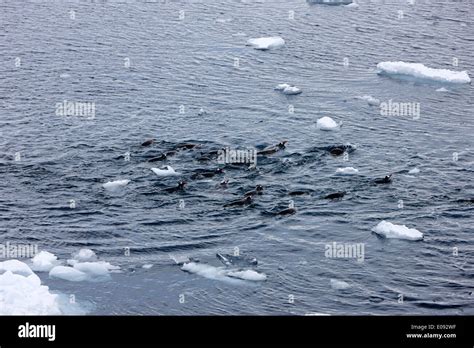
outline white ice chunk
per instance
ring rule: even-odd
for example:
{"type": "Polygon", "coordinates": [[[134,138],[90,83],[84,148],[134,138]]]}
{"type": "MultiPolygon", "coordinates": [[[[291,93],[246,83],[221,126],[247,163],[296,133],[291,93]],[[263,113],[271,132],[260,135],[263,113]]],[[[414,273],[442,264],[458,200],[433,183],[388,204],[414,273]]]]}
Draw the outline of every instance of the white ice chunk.
{"type": "Polygon", "coordinates": [[[447,89],[443,87],[436,89],[436,92],[448,92],[448,89],[447,89]]]}
{"type": "Polygon", "coordinates": [[[110,271],[117,270],[120,268],[109,263],[104,261],[99,261],[97,262],[79,262],[74,264],[74,269],[78,270],[92,277],[103,277],[109,275],[110,271]]]}
{"type": "Polygon", "coordinates": [[[95,252],[90,249],[84,248],[83,248],[79,250],[79,251],[72,254],[72,258],[75,260],[82,262],[89,261],[93,261],[97,259],[95,252]]]}
{"type": "Polygon", "coordinates": [[[342,168],[337,168],[336,172],[337,174],[346,175],[354,175],[359,173],[359,170],[355,168],[351,167],[346,167],[342,168]]]}
{"type": "Polygon", "coordinates": [[[278,84],[275,88],[275,90],[282,91],[286,88],[289,87],[290,87],[292,86],[286,83],[282,83],[284,84],[278,84]]]}
{"type": "Polygon", "coordinates": [[[470,83],[471,81],[467,71],[454,71],[446,69],[436,69],[427,67],[420,63],[408,63],[400,61],[394,62],[386,61],[388,62],[382,62],[377,65],[379,72],[390,75],[404,75],[411,76],[416,78],[433,80],[433,81],[453,83],[470,83]]]}
{"type": "Polygon", "coordinates": [[[41,252],[34,256],[31,261],[32,261],[32,265],[31,267],[33,271],[40,272],[48,272],[54,267],[60,264],[60,262],[57,257],[53,254],[46,251],[41,251],[41,252]]]}
{"type": "Polygon", "coordinates": [[[237,278],[239,278],[244,280],[255,281],[263,281],[267,279],[266,275],[262,273],[259,273],[253,270],[244,270],[242,271],[231,271],[226,274],[230,277],[237,278]]]}
{"type": "Polygon", "coordinates": [[[79,270],[72,267],[62,266],[57,266],[53,268],[52,268],[48,275],[52,278],[63,279],[63,280],[79,282],[77,281],[83,281],[87,279],[87,275],[79,270]]]}
{"type": "Polygon", "coordinates": [[[372,231],[387,238],[403,239],[410,240],[414,240],[414,241],[423,239],[423,234],[415,229],[411,229],[403,225],[396,225],[386,221],[381,221],[378,225],[373,228],[372,231]]]}
{"type": "Polygon", "coordinates": [[[167,176],[171,176],[180,175],[170,166],[166,166],[166,169],[151,168],[152,171],[158,176],[163,177],[167,176]]]}
{"type": "Polygon", "coordinates": [[[125,180],[121,180],[111,181],[107,182],[102,185],[104,189],[109,190],[115,190],[125,186],[131,181],[127,179],[123,179],[125,180]]]}
{"type": "Polygon", "coordinates": [[[258,50],[265,50],[274,49],[282,47],[285,43],[284,39],[278,36],[274,36],[276,37],[270,37],[254,38],[250,39],[247,41],[247,45],[249,45],[258,50]]]}
{"type": "MultiPolygon", "coordinates": [[[[11,271],[7,271],[0,275],[0,315],[58,315],[62,314],[58,303],[58,295],[51,294],[48,287],[41,284],[40,278],[33,273],[27,276],[22,275],[11,271]]],[[[17,267],[17,270],[29,268],[25,263],[23,267],[17,267]]]]}
{"type": "Polygon", "coordinates": [[[141,267],[144,269],[151,269],[153,266],[153,264],[145,264],[141,267]]]}
{"type": "MultiPolygon", "coordinates": [[[[181,269],[188,272],[196,274],[209,279],[215,280],[228,281],[232,281],[232,279],[226,276],[226,270],[222,267],[216,267],[209,265],[200,263],[190,262],[184,264],[181,269]]],[[[237,282],[238,280],[233,279],[237,282]]]]}
{"type": "Polygon", "coordinates": [[[416,167],[414,168],[410,170],[409,169],[409,174],[417,174],[421,171],[416,167]]]}
{"type": "Polygon", "coordinates": [[[371,96],[372,95],[365,95],[361,96],[357,96],[356,99],[364,100],[371,106],[379,106],[380,104],[380,100],[371,96]]]}
{"type": "Polygon", "coordinates": [[[0,272],[4,272],[9,271],[14,274],[21,275],[26,277],[30,275],[34,274],[30,267],[25,263],[18,260],[8,260],[6,261],[0,262],[0,272]]]}
{"type": "Polygon", "coordinates": [[[217,267],[206,264],[200,263],[190,262],[184,264],[181,269],[185,271],[199,275],[209,279],[236,283],[243,282],[243,280],[252,281],[261,281],[266,279],[266,275],[258,273],[252,270],[230,270],[223,267],[217,267]]]}
{"type": "Polygon", "coordinates": [[[301,92],[303,91],[299,88],[295,86],[285,83],[281,84],[278,84],[274,89],[288,95],[295,95],[303,93],[301,92]]]}
{"type": "Polygon", "coordinates": [[[342,290],[350,288],[350,284],[344,281],[334,279],[330,279],[330,284],[333,289],[338,290],[342,290]]]}
{"type": "Polygon", "coordinates": [[[316,125],[317,129],[325,131],[331,131],[339,129],[341,124],[337,124],[332,118],[326,116],[317,120],[317,124],[316,125]]]}

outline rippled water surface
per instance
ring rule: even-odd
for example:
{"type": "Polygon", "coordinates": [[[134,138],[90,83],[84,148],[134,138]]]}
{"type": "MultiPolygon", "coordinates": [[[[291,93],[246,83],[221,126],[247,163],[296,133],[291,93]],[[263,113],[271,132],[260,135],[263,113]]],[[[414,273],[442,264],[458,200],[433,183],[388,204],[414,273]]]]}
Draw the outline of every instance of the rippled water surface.
{"type": "Polygon", "coordinates": [[[474,32],[474,4],[469,1],[416,1],[415,6],[401,1],[360,1],[359,9],[311,4],[303,0],[273,1],[205,1],[155,2],[76,1],[0,1],[0,171],[1,175],[0,234],[2,240],[18,243],[34,243],[64,259],[80,248],[92,248],[101,258],[123,268],[107,282],[68,282],[39,275],[52,290],[74,295],[93,314],[474,314],[473,278],[473,85],[451,85],[377,75],[376,64],[383,61],[419,62],[431,67],[473,72],[474,32]],[[199,258],[200,262],[223,267],[214,255],[218,252],[233,253],[237,247],[240,253],[258,258],[257,271],[268,276],[265,282],[226,282],[185,272],[170,259],[170,255],[199,258]],[[252,148],[276,144],[288,139],[287,149],[272,156],[259,157],[257,170],[226,166],[225,173],[206,180],[189,178],[196,169],[221,166],[213,159],[199,162],[200,152],[226,147],[252,148]],[[420,102],[420,118],[382,116],[380,110],[355,97],[369,94],[382,101],[420,102]],[[415,228],[425,234],[423,242],[379,238],[371,230],[381,219],[415,228]],[[364,263],[352,259],[324,257],[326,243],[365,243],[364,263]],[[56,116],[56,104],[64,100],[95,102],[96,113],[94,118],[56,116]],[[161,189],[177,185],[178,178],[157,178],[149,168],[169,164],[186,177],[189,187],[182,193],[165,193],[161,189]],[[286,40],[285,47],[261,52],[245,45],[248,38],[279,35],[286,40]],[[223,205],[258,185],[264,185],[264,194],[255,198],[252,206],[224,210],[223,205]],[[147,160],[183,142],[203,144],[197,149],[180,151],[166,162],[151,163],[147,160]],[[315,129],[316,120],[324,115],[344,123],[339,132],[323,132],[315,129]],[[348,158],[330,156],[324,147],[348,143],[357,147],[348,158]],[[275,85],[287,82],[302,88],[303,94],[289,97],[273,90],[275,85]],[[100,184],[115,179],[131,179],[130,183],[117,193],[106,192],[100,184]],[[267,212],[286,208],[292,199],[298,212],[290,216],[275,216],[267,212]],[[349,166],[359,169],[359,176],[336,177],[335,169],[349,166]],[[392,185],[372,185],[371,180],[394,172],[392,185]],[[344,199],[332,201],[321,198],[334,191],[348,191],[344,199]],[[334,290],[329,279],[348,281],[350,290],[334,290]],[[151,137],[157,140],[152,146],[143,148],[140,144],[151,137]],[[217,186],[224,177],[231,179],[227,189],[217,186]],[[308,195],[289,196],[293,190],[308,190],[308,195]],[[76,209],[69,208],[70,200],[76,201],[76,209]],[[125,152],[130,152],[130,161],[123,160],[125,152]],[[143,264],[153,264],[152,269],[142,269],[143,264]],[[407,173],[416,166],[419,174],[407,173]],[[123,254],[130,247],[130,257],[123,254]]]}

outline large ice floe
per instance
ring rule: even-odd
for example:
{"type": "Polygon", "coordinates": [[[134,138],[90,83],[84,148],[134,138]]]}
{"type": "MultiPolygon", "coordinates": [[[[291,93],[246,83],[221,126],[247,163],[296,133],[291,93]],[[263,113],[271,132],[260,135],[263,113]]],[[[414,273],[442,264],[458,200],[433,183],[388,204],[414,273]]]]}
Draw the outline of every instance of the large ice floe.
{"type": "Polygon", "coordinates": [[[174,170],[171,166],[167,166],[163,169],[157,168],[151,168],[151,169],[156,175],[160,177],[173,176],[179,175],[179,173],[174,170]]]}
{"type": "Polygon", "coordinates": [[[250,39],[247,41],[247,45],[252,47],[258,50],[266,50],[279,48],[285,45],[285,43],[284,39],[278,36],[274,36],[276,37],[270,37],[254,38],[250,39]]]}
{"type": "Polygon", "coordinates": [[[419,231],[413,228],[409,228],[404,225],[396,225],[386,221],[381,221],[378,225],[373,228],[372,231],[386,238],[402,239],[415,241],[423,239],[423,234],[419,231]]]}
{"type": "Polygon", "coordinates": [[[50,293],[49,288],[41,283],[40,279],[31,269],[27,264],[18,260],[8,260],[0,263],[0,315],[55,315],[64,314],[59,299],[59,295],[50,293]]]}
{"type": "Polygon", "coordinates": [[[196,274],[209,279],[222,281],[234,283],[238,283],[244,281],[263,281],[267,278],[265,274],[256,272],[256,271],[250,269],[244,270],[234,269],[230,269],[223,267],[217,267],[207,264],[195,262],[188,262],[183,265],[181,269],[187,272],[196,274]]]}
{"type": "Polygon", "coordinates": [[[330,279],[330,287],[336,290],[343,290],[348,289],[351,287],[350,284],[344,281],[334,279],[330,279]]]}
{"type": "Polygon", "coordinates": [[[342,168],[337,168],[336,170],[336,174],[343,175],[354,175],[359,173],[359,170],[355,168],[351,167],[346,167],[342,168]]]}
{"type": "Polygon", "coordinates": [[[410,63],[399,61],[388,61],[386,62],[382,62],[377,65],[378,72],[379,74],[394,75],[402,75],[409,76],[421,79],[429,80],[448,83],[470,83],[471,81],[467,71],[454,71],[446,69],[436,69],[427,67],[420,63],[410,63]]]}
{"type": "Polygon", "coordinates": [[[52,268],[49,273],[50,278],[60,279],[70,281],[97,281],[108,280],[110,277],[110,273],[116,272],[120,270],[120,268],[105,261],[98,261],[95,253],[89,249],[82,249],[72,254],[72,259],[68,259],[67,262],[68,266],[57,266],[52,268]]]}

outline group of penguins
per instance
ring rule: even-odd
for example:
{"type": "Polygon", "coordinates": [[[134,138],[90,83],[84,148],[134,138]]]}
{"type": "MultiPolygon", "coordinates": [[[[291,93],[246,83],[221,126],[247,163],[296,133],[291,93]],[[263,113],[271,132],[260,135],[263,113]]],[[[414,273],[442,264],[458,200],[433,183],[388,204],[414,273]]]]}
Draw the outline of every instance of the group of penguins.
{"type": "MultiPolygon", "coordinates": [[[[185,142],[176,144],[171,148],[159,154],[148,159],[149,163],[166,161],[180,152],[191,150],[199,150],[202,144],[185,142]]],[[[258,183],[254,189],[244,193],[240,198],[226,203],[222,206],[225,208],[242,207],[247,206],[253,203],[256,196],[264,194],[264,187],[258,183]]],[[[225,173],[224,168],[218,168],[214,169],[198,169],[194,171],[190,178],[195,180],[211,178],[225,173]]],[[[271,156],[286,149],[288,141],[284,140],[275,145],[266,147],[256,152],[258,156],[271,156]]],[[[336,145],[325,148],[333,157],[343,156],[346,152],[351,152],[356,149],[350,145],[336,145]]],[[[201,162],[207,162],[217,159],[220,150],[225,149],[213,149],[208,151],[198,151],[197,161],[201,162]]],[[[163,191],[169,193],[177,193],[185,191],[187,183],[185,180],[180,180],[175,186],[164,188],[163,191]]],[[[335,201],[341,199],[346,195],[347,191],[338,191],[326,195],[321,198],[335,201]]],[[[285,209],[272,212],[273,215],[291,215],[296,213],[296,208],[291,204],[285,209]]],[[[394,175],[390,174],[382,178],[373,179],[373,184],[390,184],[394,175]]],[[[149,147],[156,143],[156,139],[149,139],[142,143],[140,147],[149,147]]],[[[295,196],[307,194],[309,192],[301,190],[288,192],[290,196],[295,196]]],[[[226,188],[230,180],[226,178],[220,182],[219,186],[226,188]]],[[[240,164],[231,164],[235,166],[240,164]]]]}

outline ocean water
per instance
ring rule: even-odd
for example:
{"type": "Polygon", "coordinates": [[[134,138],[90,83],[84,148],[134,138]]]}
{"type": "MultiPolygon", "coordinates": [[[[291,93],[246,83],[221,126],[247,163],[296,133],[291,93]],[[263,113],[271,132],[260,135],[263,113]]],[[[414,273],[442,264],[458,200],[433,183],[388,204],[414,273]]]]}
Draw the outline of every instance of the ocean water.
{"type": "Polygon", "coordinates": [[[474,31],[474,4],[470,1],[359,1],[359,8],[313,4],[303,0],[273,1],[6,1],[0,1],[0,242],[33,243],[65,260],[81,248],[93,249],[99,257],[123,269],[104,282],[69,282],[38,274],[51,291],[73,296],[91,314],[167,314],[176,315],[251,314],[268,315],[325,313],[330,314],[474,314],[473,179],[473,84],[451,84],[379,75],[375,66],[382,61],[418,62],[433,67],[473,73],[474,31]],[[202,264],[224,267],[214,255],[234,252],[259,259],[255,270],[266,275],[266,281],[234,281],[184,272],[169,256],[198,258],[202,264]],[[196,170],[223,167],[214,159],[199,162],[201,152],[221,148],[260,148],[287,140],[287,149],[271,156],[259,156],[256,169],[225,166],[225,173],[204,180],[190,178],[196,170]],[[383,220],[417,229],[425,235],[422,242],[381,238],[370,230],[383,220]],[[383,115],[379,108],[355,97],[369,94],[383,102],[419,103],[420,117],[383,115]],[[363,261],[341,257],[327,257],[326,246],[335,242],[364,245],[363,261]],[[65,101],[94,103],[94,117],[59,115],[57,104],[65,101]],[[171,165],[189,182],[184,192],[166,193],[162,189],[175,186],[181,177],[158,178],[149,168],[171,165]],[[287,44],[277,50],[259,51],[245,45],[249,37],[282,36],[287,44]],[[260,184],[265,188],[249,207],[226,209],[222,206],[260,184]],[[199,148],[181,151],[164,162],[148,163],[149,159],[184,142],[201,144],[199,148]],[[337,132],[316,130],[316,120],[324,115],[344,124],[337,132]],[[332,157],[324,147],[350,143],[357,149],[347,157],[332,157]],[[304,90],[300,96],[287,96],[273,89],[279,83],[291,83],[304,90]],[[117,192],[106,192],[100,184],[117,179],[130,179],[130,183],[117,192]],[[292,201],[297,211],[291,216],[276,216],[268,212],[285,209],[292,201]],[[336,169],[350,166],[360,170],[355,176],[335,176],[336,169]],[[372,180],[394,172],[391,185],[373,185],[372,180]],[[338,191],[348,192],[341,200],[326,200],[323,196],[338,191]],[[348,282],[349,289],[333,289],[331,279],[348,282]],[[309,190],[307,195],[289,196],[294,190],[309,190]],[[157,142],[146,148],[140,144],[151,137],[157,142]],[[217,185],[225,177],[230,179],[227,189],[217,185]],[[419,173],[407,172],[417,166],[419,173]]]}

